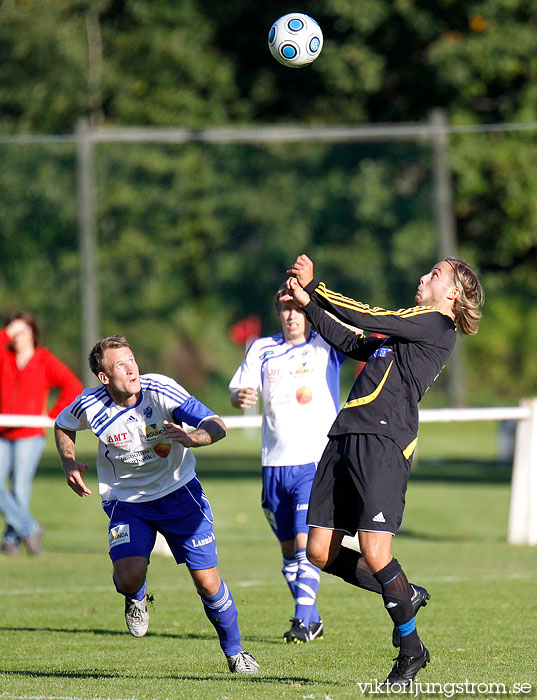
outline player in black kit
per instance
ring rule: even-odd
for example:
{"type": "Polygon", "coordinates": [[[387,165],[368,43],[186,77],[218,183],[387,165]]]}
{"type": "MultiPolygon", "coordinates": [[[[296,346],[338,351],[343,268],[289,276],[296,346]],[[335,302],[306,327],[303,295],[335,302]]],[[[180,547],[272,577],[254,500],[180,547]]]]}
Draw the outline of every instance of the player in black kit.
{"type": "Polygon", "coordinates": [[[431,657],[417,634],[415,615],[430,597],[425,589],[409,583],[399,563],[391,554],[392,537],[401,524],[412,457],[417,443],[418,421],[418,402],[441,371],[455,345],[457,332],[470,335],[477,333],[483,299],[482,287],[474,270],[463,261],[451,258],[438,262],[430,272],[421,277],[415,299],[417,306],[393,311],[366,305],[332,291],[313,278],[313,262],[305,255],[300,255],[289,271],[293,276],[288,281],[288,287],[312,324],[330,344],[352,357],[363,351],[363,340],[343,332],[342,323],[387,336],[371,345],[372,351],[329,433],[329,441],[318,466],[311,494],[308,513],[309,530],[307,556],[314,565],[354,585],[380,594],[394,625],[392,642],[401,649],[386,682],[390,686],[407,687],[431,657]],[[354,536],[358,532],[360,553],[340,545],[345,534],[354,536]]]}

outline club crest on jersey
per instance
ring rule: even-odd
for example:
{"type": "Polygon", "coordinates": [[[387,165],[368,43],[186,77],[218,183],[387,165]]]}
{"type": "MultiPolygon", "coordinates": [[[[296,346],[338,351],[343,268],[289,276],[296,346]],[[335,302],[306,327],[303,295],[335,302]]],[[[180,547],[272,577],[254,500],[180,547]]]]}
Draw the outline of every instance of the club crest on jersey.
{"type": "Polygon", "coordinates": [[[149,406],[144,409],[143,413],[146,418],[151,418],[153,410],[151,406],[149,406]]]}
{"type": "Polygon", "coordinates": [[[140,429],[140,433],[143,440],[148,441],[153,441],[161,438],[163,434],[162,426],[156,423],[152,423],[145,426],[145,430],[140,429]]]}
{"type": "Polygon", "coordinates": [[[116,546],[130,542],[130,529],[129,524],[121,524],[110,528],[109,533],[109,547],[110,549],[116,546]]]}

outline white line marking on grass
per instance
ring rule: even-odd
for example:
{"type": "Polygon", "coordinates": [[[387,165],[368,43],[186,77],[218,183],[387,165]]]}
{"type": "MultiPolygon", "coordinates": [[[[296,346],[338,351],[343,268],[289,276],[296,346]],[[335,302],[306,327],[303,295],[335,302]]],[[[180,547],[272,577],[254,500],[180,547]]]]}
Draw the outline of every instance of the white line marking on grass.
{"type": "MultiPolygon", "coordinates": [[[[428,576],[421,579],[425,583],[462,583],[482,581],[521,580],[534,579],[534,575],[529,573],[513,573],[509,574],[494,574],[478,576],[428,576]]],[[[35,588],[13,589],[7,590],[0,589],[0,596],[43,595],[56,595],[67,596],[70,592],[63,589],[37,587],[35,588]]],[[[260,579],[239,581],[231,584],[235,587],[241,587],[274,586],[279,588],[282,584],[281,580],[272,580],[260,579]]],[[[106,593],[115,590],[110,586],[78,587],[70,594],[93,593],[106,593]]],[[[174,585],[157,585],[148,587],[156,593],[160,591],[178,591],[191,590],[190,586],[174,585]]],[[[323,586],[338,583],[337,577],[323,578],[323,586]]]]}

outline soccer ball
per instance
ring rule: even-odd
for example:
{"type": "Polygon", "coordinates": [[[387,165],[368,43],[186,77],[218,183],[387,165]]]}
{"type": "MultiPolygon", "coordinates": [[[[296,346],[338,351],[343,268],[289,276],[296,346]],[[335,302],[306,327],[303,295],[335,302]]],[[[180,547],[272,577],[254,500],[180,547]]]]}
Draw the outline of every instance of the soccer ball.
{"type": "Polygon", "coordinates": [[[289,67],[301,67],[312,63],[321,52],[323,44],[323,35],[320,27],[316,21],[307,15],[299,13],[290,13],[279,18],[271,27],[268,37],[268,46],[274,58],[282,64],[289,67]]]}

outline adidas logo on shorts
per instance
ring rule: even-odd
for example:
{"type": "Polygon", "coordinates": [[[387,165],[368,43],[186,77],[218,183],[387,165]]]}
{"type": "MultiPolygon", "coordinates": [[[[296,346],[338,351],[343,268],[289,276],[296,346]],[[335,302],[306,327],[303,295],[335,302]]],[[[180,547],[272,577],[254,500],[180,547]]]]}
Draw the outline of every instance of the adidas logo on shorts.
{"type": "Polygon", "coordinates": [[[375,522],[385,523],[386,521],[382,512],[379,512],[379,513],[371,519],[375,522]]]}

